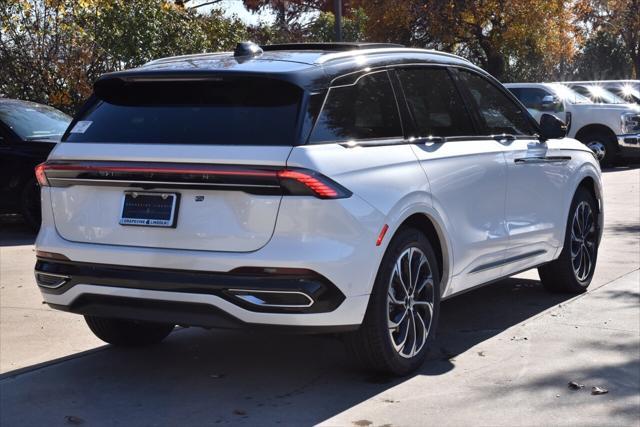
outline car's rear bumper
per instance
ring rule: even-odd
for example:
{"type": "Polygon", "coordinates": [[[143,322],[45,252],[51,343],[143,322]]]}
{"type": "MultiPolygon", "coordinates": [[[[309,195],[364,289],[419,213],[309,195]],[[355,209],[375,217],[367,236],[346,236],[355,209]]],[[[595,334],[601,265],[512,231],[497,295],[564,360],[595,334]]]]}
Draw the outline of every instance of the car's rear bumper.
{"type": "Polygon", "coordinates": [[[362,320],[357,314],[366,310],[368,296],[346,298],[342,292],[326,278],[310,270],[294,270],[276,269],[272,271],[243,270],[226,273],[130,267],[82,263],[40,258],[36,265],[36,279],[45,302],[54,308],[79,314],[171,323],[188,326],[219,327],[236,327],[266,325],[278,326],[284,329],[297,329],[302,332],[320,332],[356,329],[362,320]]]}
{"type": "MultiPolygon", "coordinates": [[[[259,250],[251,252],[232,252],[154,248],[104,244],[93,242],[72,242],[61,237],[55,226],[49,192],[45,187],[42,192],[43,221],[36,243],[38,253],[60,254],[74,265],[109,265],[129,271],[155,271],[153,278],[125,280],[113,271],[97,273],[78,280],[69,288],[62,287],[55,292],[41,288],[45,302],[58,308],[81,312],[77,306],[88,298],[82,295],[95,295],[142,299],[156,302],[195,303],[218,309],[244,323],[304,327],[327,327],[362,324],[378,266],[385,246],[376,246],[376,239],[386,217],[356,196],[332,201],[309,198],[283,198],[275,230],[269,243],[259,250]],[[190,280],[202,280],[209,286],[211,274],[228,275],[225,279],[245,268],[311,270],[333,285],[344,298],[340,304],[328,309],[306,311],[282,310],[275,312],[260,311],[231,299],[220,290],[210,293],[194,288],[179,288],[173,285],[166,288],[142,285],[147,282],[157,283],[163,279],[163,271],[186,272],[186,276],[177,277],[173,282],[188,284],[190,280]]],[[[203,326],[213,326],[201,322],[197,322],[203,326]]],[[[217,276],[216,283],[222,283],[217,276]]]]}

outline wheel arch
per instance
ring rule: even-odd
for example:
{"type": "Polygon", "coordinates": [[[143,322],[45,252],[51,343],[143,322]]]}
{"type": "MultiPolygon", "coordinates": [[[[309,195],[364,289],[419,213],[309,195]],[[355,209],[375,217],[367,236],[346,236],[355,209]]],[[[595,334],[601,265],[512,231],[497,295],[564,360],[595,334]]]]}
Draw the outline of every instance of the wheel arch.
{"type": "Polygon", "coordinates": [[[577,191],[583,188],[587,191],[593,196],[597,203],[597,210],[598,220],[597,222],[599,230],[598,231],[598,242],[600,242],[602,236],[604,223],[603,212],[602,190],[600,185],[597,184],[595,179],[590,175],[587,175],[582,178],[579,183],[574,192],[574,196],[577,191]]]}
{"type": "Polygon", "coordinates": [[[577,192],[582,188],[588,191],[595,199],[597,203],[598,214],[599,240],[600,242],[602,236],[604,225],[604,206],[601,179],[601,175],[596,168],[596,167],[589,163],[585,163],[578,171],[574,179],[573,190],[569,197],[565,207],[565,218],[568,218],[571,204],[577,192]]]}
{"type": "Polygon", "coordinates": [[[404,218],[395,229],[392,237],[396,235],[402,229],[409,227],[415,228],[424,233],[431,243],[435,253],[438,265],[437,265],[441,281],[441,294],[444,294],[450,281],[450,277],[452,252],[443,227],[439,221],[432,215],[426,212],[413,212],[404,218]]]}
{"type": "Polygon", "coordinates": [[[614,143],[617,139],[616,134],[611,128],[605,125],[601,124],[588,124],[579,129],[576,133],[574,138],[584,143],[586,142],[586,138],[590,135],[594,133],[603,133],[609,136],[614,143]]]}

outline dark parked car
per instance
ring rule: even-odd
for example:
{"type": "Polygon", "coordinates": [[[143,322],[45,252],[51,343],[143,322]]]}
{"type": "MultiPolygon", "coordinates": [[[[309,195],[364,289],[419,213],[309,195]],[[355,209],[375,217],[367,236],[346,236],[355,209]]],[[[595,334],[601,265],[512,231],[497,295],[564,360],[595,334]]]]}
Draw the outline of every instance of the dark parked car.
{"type": "Polygon", "coordinates": [[[69,116],[51,107],[31,102],[9,99],[0,99],[0,213],[17,213],[22,214],[26,222],[34,228],[38,229],[40,222],[40,202],[39,187],[34,175],[34,167],[45,160],[52,149],[62,136],[71,120],[69,116]]]}

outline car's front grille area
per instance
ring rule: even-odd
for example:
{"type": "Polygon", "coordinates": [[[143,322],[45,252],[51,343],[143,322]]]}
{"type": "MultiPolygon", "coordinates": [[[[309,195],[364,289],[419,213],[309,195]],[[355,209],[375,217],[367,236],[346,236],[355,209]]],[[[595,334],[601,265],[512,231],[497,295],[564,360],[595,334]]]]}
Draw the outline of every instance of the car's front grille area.
{"type": "Polygon", "coordinates": [[[626,132],[629,133],[633,133],[640,132],[640,114],[637,114],[626,118],[626,132]]]}

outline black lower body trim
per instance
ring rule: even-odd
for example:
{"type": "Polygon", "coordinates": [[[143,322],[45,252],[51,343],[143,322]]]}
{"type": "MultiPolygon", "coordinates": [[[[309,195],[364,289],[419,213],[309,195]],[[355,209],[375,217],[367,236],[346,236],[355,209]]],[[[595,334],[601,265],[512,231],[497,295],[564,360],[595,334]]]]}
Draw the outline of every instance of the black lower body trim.
{"type": "Polygon", "coordinates": [[[182,326],[194,326],[208,328],[235,329],[255,329],[286,333],[307,334],[341,333],[357,330],[360,325],[314,326],[299,326],[277,325],[246,323],[217,308],[206,304],[142,299],[89,294],[85,294],[78,298],[69,306],[64,306],[48,304],[52,308],[81,315],[174,324],[182,326]]]}
{"type": "Polygon", "coordinates": [[[64,293],[77,284],[84,284],[183,293],[215,295],[245,309],[257,312],[280,313],[321,313],[334,311],[344,300],[346,296],[331,282],[323,276],[310,270],[302,270],[245,268],[226,273],[179,270],[107,265],[45,259],[38,259],[36,266],[37,277],[50,275],[65,277],[64,283],[54,288],[45,283],[39,283],[42,293],[59,294],[64,293]],[[251,290],[255,291],[255,298],[247,298],[251,290]],[[288,307],[288,299],[292,300],[288,307]]]}
{"type": "Polygon", "coordinates": [[[470,271],[470,273],[475,273],[487,270],[518,261],[529,258],[541,255],[546,253],[546,250],[536,250],[536,251],[514,256],[501,260],[479,266],[470,271]]]}

